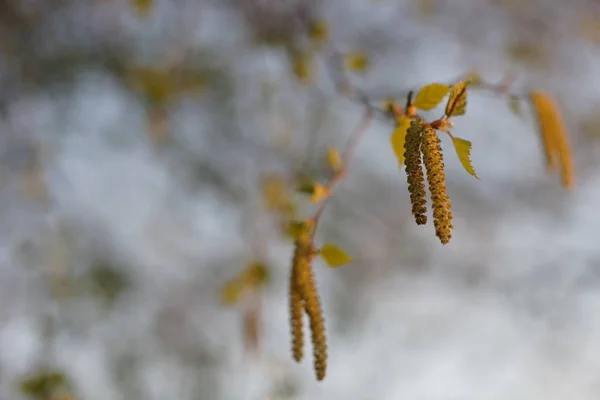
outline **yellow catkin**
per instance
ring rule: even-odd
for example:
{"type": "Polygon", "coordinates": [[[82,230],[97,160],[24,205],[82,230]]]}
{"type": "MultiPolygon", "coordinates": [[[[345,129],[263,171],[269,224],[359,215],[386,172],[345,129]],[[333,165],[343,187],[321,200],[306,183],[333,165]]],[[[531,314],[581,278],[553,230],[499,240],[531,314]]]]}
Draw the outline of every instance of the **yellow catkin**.
{"type": "Polygon", "coordinates": [[[405,145],[404,161],[410,199],[412,206],[412,210],[415,220],[418,225],[422,225],[426,224],[427,220],[426,214],[427,210],[426,203],[426,195],[421,153],[422,130],[424,129],[423,120],[412,120],[410,126],[407,130],[404,147],[405,145]]]}
{"type": "Polygon", "coordinates": [[[426,126],[422,134],[422,141],[421,148],[423,155],[423,161],[426,170],[433,211],[433,216],[436,233],[442,244],[447,244],[451,238],[451,232],[453,227],[452,222],[453,215],[451,211],[451,205],[450,200],[447,194],[443,158],[439,138],[436,131],[431,126],[426,126]]]}
{"type": "Polygon", "coordinates": [[[321,380],[325,377],[327,357],[327,347],[323,314],[319,298],[312,268],[311,261],[314,256],[312,246],[312,240],[309,234],[303,233],[298,236],[295,243],[295,250],[293,260],[292,272],[295,277],[295,285],[304,303],[304,308],[309,318],[310,323],[311,337],[313,345],[314,365],[317,380],[321,380]]]}
{"type": "Polygon", "coordinates": [[[547,93],[541,92],[531,92],[530,98],[537,117],[543,144],[547,167],[548,171],[555,171],[560,165],[562,184],[568,188],[573,186],[574,180],[574,171],[571,147],[566,131],[565,125],[562,116],[556,103],[547,93]]]}
{"type": "Polygon", "coordinates": [[[292,348],[294,360],[299,362],[303,359],[304,336],[303,327],[304,307],[304,303],[297,287],[296,278],[296,271],[292,270],[290,278],[289,297],[290,319],[290,323],[292,339],[292,348]]]}

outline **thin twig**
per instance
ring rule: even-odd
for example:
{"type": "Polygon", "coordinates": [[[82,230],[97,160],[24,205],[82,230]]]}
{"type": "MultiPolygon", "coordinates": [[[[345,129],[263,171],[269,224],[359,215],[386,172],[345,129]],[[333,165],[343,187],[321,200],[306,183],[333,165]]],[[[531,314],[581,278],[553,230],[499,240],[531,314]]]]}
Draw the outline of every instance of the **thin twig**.
{"type": "Polygon", "coordinates": [[[363,117],[360,124],[356,128],[350,137],[342,156],[342,164],[341,169],[335,172],[326,186],[327,194],[325,198],[321,202],[315,213],[311,219],[313,223],[313,229],[312,234],[314,235],[320,218],[335,188],[348,174],[350,166],[354,158],[360,140],[372,121],[373,115],[373,110],[368,108],[363,117]]]}

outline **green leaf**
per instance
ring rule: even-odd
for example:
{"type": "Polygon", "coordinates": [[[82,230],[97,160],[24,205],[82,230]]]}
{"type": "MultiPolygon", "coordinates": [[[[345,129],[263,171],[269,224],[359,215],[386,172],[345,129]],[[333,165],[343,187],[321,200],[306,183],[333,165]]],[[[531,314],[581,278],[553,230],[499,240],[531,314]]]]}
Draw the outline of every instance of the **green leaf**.
{"type": "Polygon", "coordinates": [[[400,168],[404,163],[404,155],[405,149],[404,147],[407,130],[410,126],[410,119],[404,116],[398,118],[396,126],[390,138],[391,145],[394,152],[398,161],[400,168]]]}
{"type": "Polygon", "coordinates": [[[340,267],[351,262],[352,262],[352,258],[336,245],[330,243],[326,243],[319,251],[319,253],[330,267],[340,267]]]}
{"type": "Polygon", "coordinates": [[[451,87],[450,92],[449,98],[447,103],[445,113],[448,117],[464,115],[466,113],[467,97],[467,81],[460,81],[451,87]]]}
{"type": "Polygon", "coordinates": [[[434,83],[425,86],[421,89],[414,100],[413,105],[418,108],[424,110],[431,110],[438,106],[448,92],[449,86],[444,84],[438,83],[434,83]]]}
{"type": "Polygon", "coordinates": [[[471,142],[457,137],[451,137],[458,157],[462,165],[467,172],[471,175],[478,179],[480,179],[477,175],[472,165],[472,162],[470,158],[471,149],[472,145],[471,142]]]}

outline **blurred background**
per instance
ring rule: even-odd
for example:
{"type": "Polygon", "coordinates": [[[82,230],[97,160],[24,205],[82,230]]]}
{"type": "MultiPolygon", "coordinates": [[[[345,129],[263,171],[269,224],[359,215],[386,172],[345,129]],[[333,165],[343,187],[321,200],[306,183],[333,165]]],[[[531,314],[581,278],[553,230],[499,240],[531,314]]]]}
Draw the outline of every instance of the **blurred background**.
{"type": "MultiPolygon", "coordinates": [[[[597,399],[600,395],[600,177],[598,173],[600,106],[600,3],[592,0],[286,0],[1,0],[0,17],[0,399],[85,400],[116,399],[278,400],[283,399],[340,400],[597,399]],[[293,247],[273,206],[300,174],[321,180],[327,176],[326,153],[331,145],[342,149],[366,107],[340,90],[339,81],[357,88],[376,104],[389,97],[403,105],[408,92],[431,82],[449,82],[474,71],[492,84],[512,75],[511,95],[471,90],[466,116],[455,119],[454,134],[472,142],[472,160],[480,181],[464,172],[447,136],[442,137],[449,191],[455,218],[452,242],[442,247],[431,225],[414,225],[405,177],[388,142],[394,121],[377,117],[363,136],[348,175],[330,199],[317,234],[317,243],[336,242],[355,262],[333,270],[317,259],[314,266],[325,315],[330,360],[326,380],[316,382],[310,355],[299,365],[291,357],[287,291],[293,247]],[[576,182],[570,191],[561,186],[559,177],[546,171],[540,136],[527,96],[531,90],[546,90],[560,105],[573,149],[576,182]],[[249,267],[263,265],[259,279],[243,279],[249,267]]],[[[291,193],[298,214],[308,217],[315,207],[302,196],[291,193]]]]}

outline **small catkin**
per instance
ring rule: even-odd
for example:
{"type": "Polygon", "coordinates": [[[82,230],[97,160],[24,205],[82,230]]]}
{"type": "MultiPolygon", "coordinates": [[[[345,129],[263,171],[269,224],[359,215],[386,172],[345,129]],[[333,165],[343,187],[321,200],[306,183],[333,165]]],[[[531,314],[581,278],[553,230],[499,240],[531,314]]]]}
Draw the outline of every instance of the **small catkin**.
{"type": "Polygon", "coordinates": [[[571,147],[568,137],[563,119],[555,102],[548,94],[541,92],[531,92],[530,98],[538,120],[547,164],[548,171],[555,171],[560,163],[562,185],[568,188],[573,186],[574,180],[574,171],[571,147]]]}
{"type": "Polygon", "coordinates": [[[410,199],[412,206],[412,210],[415,220],[418,225],[422,225],[426,224],[427,220],[426,214],[427,210],[426,203],[426,193],[421,154],[421,148],[422,134],[424,127],[423,120],[412,120],[410,126],[407,130],[405,141],[405,151],[404,155],[405,169],[407,177],[408,188],[410,195],[410,199]]]}
{"type": "Polygon", "coordinates": [[[451,238],[451,232],[453,227],[452,222],[453,215],[451,211],[451,204],[447,192],[442,151],[441,152],[440,140],[435,130],[431,126],[426,126],[423,131],[423,136],[421,148],[423,153],[423,160],[426,170],[433,211],[433,216],[436,233],[442,244],[447,244],[451,238]]]}
{"type": "Polygon", "coordinates": [[[309,318],[310,323],[311,337],[313,345],[314,365],[317,380],[323,380],[326,372],[327,352],[327,347],[324,320],[311,263],[313,256],[312,245],[312,241],[309,234],[300,234],[296,240],[292,271],[295,276],[295,286],[304,304],[304,308],[309,318]]]}

